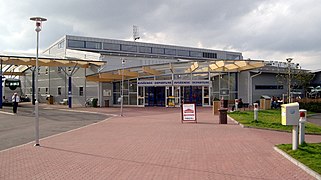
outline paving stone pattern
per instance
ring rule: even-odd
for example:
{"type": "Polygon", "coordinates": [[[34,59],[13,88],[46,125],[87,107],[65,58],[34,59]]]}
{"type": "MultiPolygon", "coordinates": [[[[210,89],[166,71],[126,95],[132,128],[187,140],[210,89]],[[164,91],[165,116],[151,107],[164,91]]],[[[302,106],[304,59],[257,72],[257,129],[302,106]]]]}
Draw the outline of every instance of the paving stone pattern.
{"type": "MultiPolygon", "coordinates": [[[[124,108],[124,117],[116,117],[76,130],[41,140],[41,147],[33,147],[32,143],[0,152],[0,179],[138,179],[250,179],[313,179],[312,177],[279,154],[272,148],[277,143],[291,143],[291,134],[287,133],[243,128],[229,120],[227,125],[219,125],[218,116],[213,115],[210,108],[198,108],[198,123],[181,123],[180,108],[124,108]]],[[[113,108],[92,108],[83,110],[96,111],[101,113],[118,114],[119,109],[113,108]]],[[[321,142],[321,136],[306,136],[307,142],[321,142]]]]}

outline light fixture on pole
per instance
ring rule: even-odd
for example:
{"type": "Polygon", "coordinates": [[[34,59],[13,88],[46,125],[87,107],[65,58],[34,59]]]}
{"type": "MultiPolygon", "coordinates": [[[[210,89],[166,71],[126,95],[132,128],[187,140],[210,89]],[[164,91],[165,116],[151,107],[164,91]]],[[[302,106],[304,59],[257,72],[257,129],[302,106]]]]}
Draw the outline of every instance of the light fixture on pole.
{"type": "Polygon", "coordinates": [[[292,84],[291,79],[291,63],[293,59],[294,58],[287,58],[286,60],[288,64],[288,103],[291,103],[291,82],[292,84]]]}
{"type": "Polygon", "coordinates": [[[121,59],[122,67],[122,73],[121,71],[122,75],[121,90],[121,98],[120,96],[121,109],[120,116],[123,116],[123,96],[124,86],[123,88],[124,84],[124,69],[125,61],[122,57],[121,59]]]}
{"type": "Polygon", "coordinates": [[[35,142],[34,146],[40,146],[39,141],[39,109],[38,92],[38,76],[39,72],[38,65],[38,59],[39,41],[39,32],[41,31],[42,25],[41,27],[42,23],[43,22],[48,20],[46,18],[38,17],[34,17],[30,18],[31,21],[35,21],[36,23],[36,27],[35,31],[37,32],[37,38],[36,55],[36,64],[35,71],[36,69],[35,82],[35,142]]]}

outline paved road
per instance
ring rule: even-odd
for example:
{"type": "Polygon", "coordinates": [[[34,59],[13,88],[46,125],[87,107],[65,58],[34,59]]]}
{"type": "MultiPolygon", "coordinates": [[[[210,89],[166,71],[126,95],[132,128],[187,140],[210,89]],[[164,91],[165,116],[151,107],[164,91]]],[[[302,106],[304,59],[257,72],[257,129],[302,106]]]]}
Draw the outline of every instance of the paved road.
{"type": "Polygon", "coordinates": [[[316,113],[318,114],[314,114],[308,117],[307,120],[307,121],[321,126],[321,113],[316,113]]]}
{"type": "MultiPolygon", "coordinates": [[[[12,107],[8,107],[4,106],[2,110],[0,110],[0,150],[2,150],[19,145],[34,141],[35,137],[35,117],[33,113],[33,106],[25,104],[18,108],[18,112],[17,115],[12,114],[12,107]]],[[[86,125],[98,122],[105,119],[109,117],[109,116],[101,114],[95,114],[91,113],[67,111],[67,109],[58,109],[48,108],[48,106],[40,106],[39,112],[40,130],[40,136],[41,138],[49,136],[63,132],[81,127],[86,125]]]]}

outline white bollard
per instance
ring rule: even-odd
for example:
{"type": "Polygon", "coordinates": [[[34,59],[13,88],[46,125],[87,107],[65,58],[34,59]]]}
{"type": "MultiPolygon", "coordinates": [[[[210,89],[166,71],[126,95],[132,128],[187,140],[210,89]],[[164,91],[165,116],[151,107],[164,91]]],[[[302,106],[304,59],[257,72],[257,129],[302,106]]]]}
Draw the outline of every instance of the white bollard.
{"type": "Polygon", "coordinates": [[[293,138],[292,136],[292,150],[297,150],[298,146],[298,126],[297,125],[293,125],[292,134],[293,138]]]}
{"type": "Polygon", "coordinates": [[[305,141],[305,125],[307,114],[307,110],[301,109],[300,111],[299,109],[300,114],[299,125],[299,143],[300,145],[304,143],[305,141]]]}
{"type": "Polygon", "coordinates": [[[258,112],[259,108],[258,103],[254,103],[254,121],[256,121],[257,123],[258,119],[258,112]]]}

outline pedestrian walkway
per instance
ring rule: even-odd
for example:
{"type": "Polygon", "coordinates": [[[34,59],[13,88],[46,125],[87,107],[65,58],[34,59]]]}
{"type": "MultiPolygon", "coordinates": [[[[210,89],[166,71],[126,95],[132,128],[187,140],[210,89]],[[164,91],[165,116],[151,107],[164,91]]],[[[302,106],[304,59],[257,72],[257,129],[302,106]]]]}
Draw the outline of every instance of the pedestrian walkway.
{"type": "MultiPolygon", "coordinates": [[[[218,116],[213,115],[210,108],[197,108],[198,123],[187,123],[181,124],[180,108],[124,108],[124,117],[115,117],[80,129],[41,140],[41,147],[33,147],[31,143],[0,152],[0,179],[138,179],[274,179],[312,179],[312,177],[283,157],[272,148],[276,143],[291,143],[291,134],[287,133],[243,128],[229,120],[227,125],[218,125],[218,116]]],[[[90,108],[92,109],[81,109],[111,114],[119,114],[119,108],[90,108]]],[[[306,137],[308,142],[321,142],[321,136],[314,136],[310,135],[306,137]]]]}

